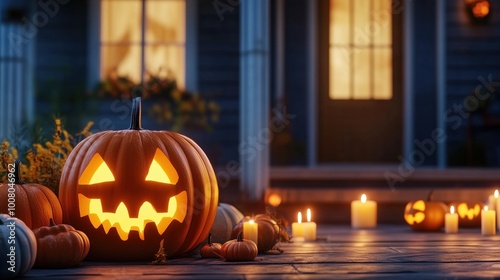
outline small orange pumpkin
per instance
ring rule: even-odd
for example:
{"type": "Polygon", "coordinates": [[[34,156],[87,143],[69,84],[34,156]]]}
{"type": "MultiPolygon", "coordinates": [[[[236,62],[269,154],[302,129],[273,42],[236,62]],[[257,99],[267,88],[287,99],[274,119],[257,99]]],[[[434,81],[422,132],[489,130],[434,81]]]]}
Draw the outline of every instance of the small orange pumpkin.
{"type": "Polygon", "coordinates": [[[50,221],[50,226],[41,227],[36,229],[33,231],[36,237],[38,250],[34,267],[41,268],[62,268],[75,266],[81,262],[88,254],[90,247],[90,243],[88,238],[83,232],[76,230],[71,225],[63,224],[55,225],[52,219],[50,221]]]}
{"type": "Polygon", "coordinates": [[[206,244],[202,247],[200,251],[200,255],[204,258],[220,258],[221,256],[221,246],[223,246],[219,243],[213,243],[212,241],[212,237],[211,233],[209,233],[208,240],[207,244],[206,244]]]}
{"type": "Polygon", "coordinates": [[[443,227],[444,223],[444,218],[447,208],[445,204],[441,202],[432,201],[416,200],[418,201],[409,202],[406,206],[404,212],[404,217],[405,221],[409,224],[412,229],[416,231],[438,231],[443,227]]]}
{"type": "Polygon", "coordinates": [[[45,226],[48,220],[52,219],[57,223],[61,223],[63,219],[63,215],[61,205],[56,195],[48,188],[40,184],[28,183],[22,183],[20,176],[20,160],[16,160],[13,169],[13,177],[9,177],[10,182],[5,184],[0,185],[0,213],[11,213],[10,209],[14,208],[12,215],[21,220],[31,229],[35,229],[39,227],[45,226]]]}
{"type": "Polygon", "coordinates": [[[254,260],[258,253],[258,249],[256,244],[252,240],[242,239],[242,232],[239,232],[236,239],[228,241],[222,245],[221,249],[221,253],[222,257],[228,261],[250,261],[254,260]]]}

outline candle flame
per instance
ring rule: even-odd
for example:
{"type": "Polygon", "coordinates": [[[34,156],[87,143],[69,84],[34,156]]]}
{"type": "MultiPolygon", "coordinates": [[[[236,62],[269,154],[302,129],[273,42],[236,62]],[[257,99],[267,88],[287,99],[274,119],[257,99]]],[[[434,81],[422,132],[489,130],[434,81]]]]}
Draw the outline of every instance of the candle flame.
{"type": "Polygon", "coordinates": [[[364,203],[366,203],[367,200],[367,196],[364,194],[362,194],[361,198],[361,202],[364,203]]]}
{"type": "Polygon", "coordinates": [[[494,195],[495,198],[498,198],[499,196],[499,191],[498,190],[499,189],[495,190],[494,195]]]}
{"type": "Polygon", "coordinates": [[[484,206],[484,211],[488,211],[488,206],[484,206]]]}
{"type": "Polygon", "coordinates": [[[307,221],[310,222],[311,222],[311,210],[309,209],[307,209],[307,221]]]}
{"type": "Polygon", "coordinates": [[[250,221],[249,219],[249,224],[254,224],[254,220],[252,218],[250,221]]]}
{"type": "Polygon", "coordinates": [[[450,213],[453,214],[454,214],[455,210],[454,206],[451,206],[450,209],[450,213]]]}
{"type": "Polygon", "coordinates": [[[302,223],[302,216],[301,212],[298,212],[298,214],[297,219],[299,224],[302,223]]]}

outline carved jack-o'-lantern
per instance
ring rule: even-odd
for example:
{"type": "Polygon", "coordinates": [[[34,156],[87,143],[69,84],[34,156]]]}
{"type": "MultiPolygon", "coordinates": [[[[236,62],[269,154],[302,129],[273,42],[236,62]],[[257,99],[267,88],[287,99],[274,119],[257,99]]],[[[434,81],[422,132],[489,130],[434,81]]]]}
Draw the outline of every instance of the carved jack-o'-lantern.
{"type": "Polygon", "coordinates": [[[454,206],[459,217],[459,227],[481,227],[481,210],[484,208],[485,204],[480,202],[474,203],[460,202],[462,203],[451,203],[450,206],[454,206]]]}
{"type": "Polygon", "coordinates": [[[208,159],[200,147],[189,138],[173,132],[143,130],[140,125],[141,114],[140,97],[133,100],[131,126],[129,130],[100,132],[85,139],[77,145],[69,156],[62,172],[59,196],[64,214],[64,221],[87,234],[92,245],[87,259],[113,261],[150,260],[156,252],[161,240],[165,240],[164,245],[167,256],[172,257],[191,251],[204,241],[215,218],[218,200],[218,189],[214,171],[208,159]]]}
{"type": "Polygon", "coordinates": [[[404,217],[405,221],[409,224],[412,229],[418,231],[435,231],[439,230],[443,227],[444,223],[444,218],[447,208],[445,204],[441,202],[418,200],[419,201],[410,202],[406,205],[404,213],[404,217]]]}

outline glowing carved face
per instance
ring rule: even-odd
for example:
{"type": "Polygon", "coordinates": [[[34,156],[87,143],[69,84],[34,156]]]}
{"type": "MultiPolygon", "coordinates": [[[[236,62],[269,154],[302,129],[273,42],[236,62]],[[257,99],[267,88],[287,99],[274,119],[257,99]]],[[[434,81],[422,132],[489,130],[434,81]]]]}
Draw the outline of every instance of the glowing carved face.
{"type": "Polygon", "coordinates": [[[418,200],[412,204],[410,203],[406,206],[404,218],[409,225],[418,224],[424,221],[425,217],[425,213],[426,206],[425,201],[422,200],[418,200]]]}
{"type": "Polygon", "coordinates": [[[469,208],[469,206],[465,203],[460,203],[457,207],[457,212],[460,218],[465,219],[472,220],[480,215],[482,207],[478,204],[472,205],[474,206],[469,208]]]}
{"type": "MultiPolygon", "coordinates": [[[[119,202],[114,212],[109,212],[103,211],[103,207],[102,198],[89,198],[81,193],[78,194],[80,217],[88,216],[91,223],[95,229],[102,225],[106,234],[108,233],[111,228],[116,228],[121,240],[127,241],[130,231],[134,230],[139,232],[139,237],[144,241],[144,230],[147,223],[155,223],[159,235],[163,234],[173,220],[183,222],[185,218],[187,210],[183,205],[187,205],[187,194],[185,190],[175,195],[165,199],[165,203],[169,203],[167,212],[158,212],[153,204],[148,201],[141,201],[137,217],[131,217],[127,205],[123,202],[119,202]]],[[[171,187],[176,185],[179,179],[178,173],[166,155],[159,149],[157,149],[150,165],[148,173],[144,179],[146,181],[159,183],[165,187],[171,187]]],[[[82,186],[97,186],[104,183],[115,182],[115,176],[99,153],[96,153],[90,161],[80,177],[78,183],[82,186]]]]}

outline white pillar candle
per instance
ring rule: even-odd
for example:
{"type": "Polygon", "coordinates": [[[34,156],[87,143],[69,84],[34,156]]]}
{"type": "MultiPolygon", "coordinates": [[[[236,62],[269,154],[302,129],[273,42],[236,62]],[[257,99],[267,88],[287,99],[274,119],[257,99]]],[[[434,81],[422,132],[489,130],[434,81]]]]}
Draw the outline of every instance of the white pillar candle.
{"type": "Polygon", "coordinates": [[[375,228],[377,224],[377,203],[374,201],[368,201],[366,196],[364,193],[361,197],[361,200],[352,201],[351,206],[351,226],[354,228],[375,228]]]}
{"type": "Polygon", "coordinates": [[[457,213],[455,213],[454,205],[453,207],[452,205],[450,208],[450,213],[446,213],[445,216],[445,232],[448,233],[457,233],[458,231],[458,222],[459,218],[457,213]]]}
{"type": "Polygon", "coordinates": [[[496,228],[495,224],[496,220],[496,212],[492,210],[488,210],[488,206],[485,206],[483,210],[481,212],[481,231],[482,235],[495,235],[496,233],[496,228]]]}
{"type": "Polygon", "coordinates": [[[297,221],[297,222],[292,223],[292,236],[294,241],[303,241],[304,239],[304,223],[302,223],[302,216],[301,212],[298,212],[297,221]]]}
{"type": "Polygon", "coordinates": [[[497,205],[499,194],[498,188],[494,193],[493,195],[489,195],[488,200],[488,209],[491,210],[497,210],[497,205]]]}
{"type": "Polygon", "coordinates": [[[250,220],[248,221],[243,223],[243,238],[251,240],[258,246],[258,224],[253,221],[255,220],[250,220]]]}
{"type": "Polygon", "coordinates": [[[317,227],[316,223],[312,222],[311,221],[311,211],[309,208],[307,211],[307,221],[308,222],[304,223],[304,239],[307,241],[312,241],[316,240],[316,233],[317,227]]]}
{"type": "Polygon", "coordinates": [[[494,208],[496,211],[496,227],[499,228],[500,228],[500,206],[499,191],[497,190],[495,190],[493,197],[493,199],[491,198],[491,194],[489,198],[488,204],[490,204],[490,201],[493,200],[494,202],[495,206],[494,208]]]}

